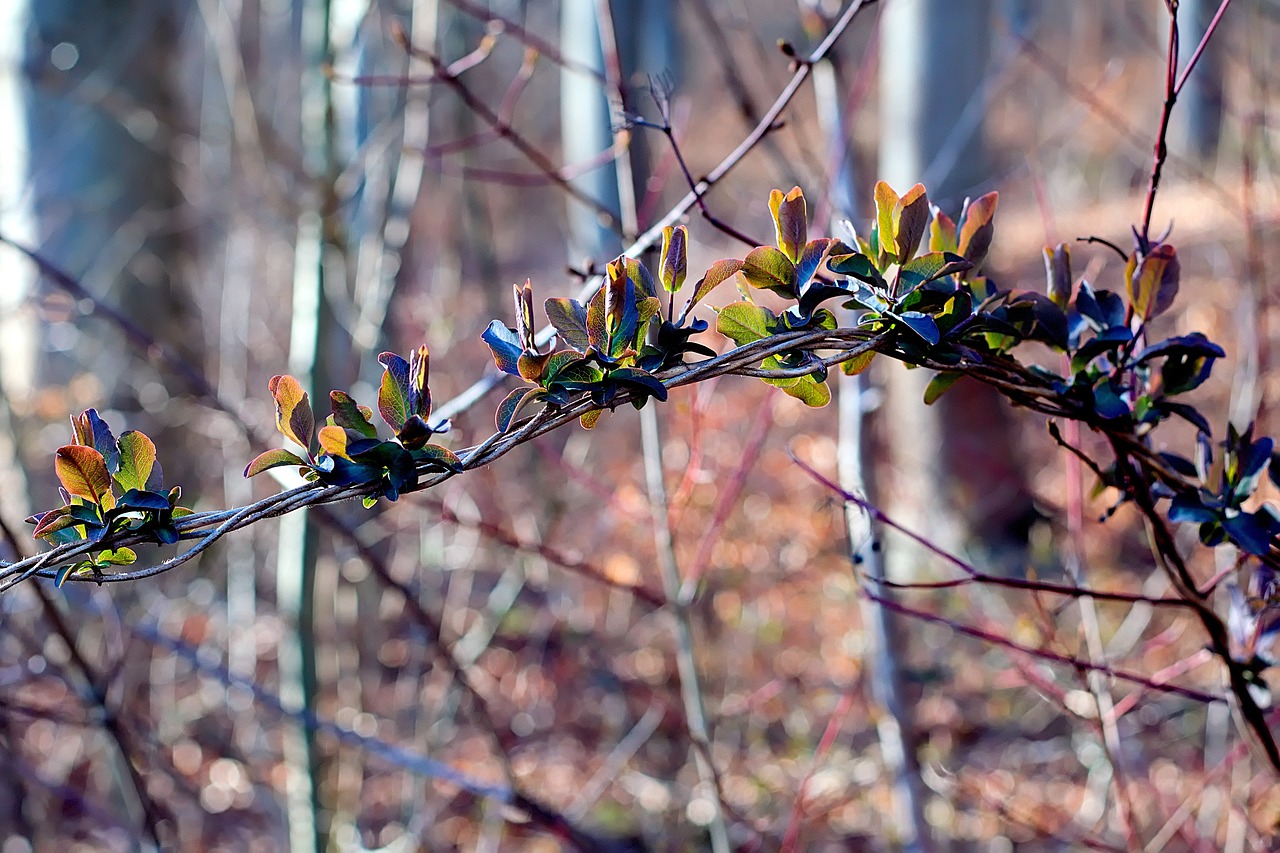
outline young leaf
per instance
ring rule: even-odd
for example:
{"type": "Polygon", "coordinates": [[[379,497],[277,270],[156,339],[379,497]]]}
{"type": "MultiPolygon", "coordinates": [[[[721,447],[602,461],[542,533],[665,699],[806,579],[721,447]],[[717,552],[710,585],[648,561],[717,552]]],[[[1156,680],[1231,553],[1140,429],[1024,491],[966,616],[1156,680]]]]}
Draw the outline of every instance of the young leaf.
{"type": "Polygon", "coordinates": [[[390,427],[398,433],[403,427],[405,422],[412,413],[410,409],[410,365],[405,359],[391,352],[383,352],[378,358],[385,368],[380,387],[378,399],[379,414],[390,427]]]}
{"type": "Polygon", "coordinates": [[[288,375],[276,375],[269,382],[269,389],[276,403],[276,417],[278,430],[305,450],[310,448],[314,427],[314,420],[307,393],[302,388],[297,379],[288,375]]]}
{"type": "Polygon", "coordinates": [[[113,509],[115,502],[111,489],[111,480],[102,454],[92,448],[81,445],[69,445],[58,449],[55,454],[55,473],[68,493],[105,509],[113,509]]]}
{"type": "Polygon", "coordinates": [[[781,190],[774,189],[770,194],[769,205],[775,224],[777,247],[793,263],[798,261],[807,242],[806,202],[800,187],[794,187],[789,193],[783,194],[781,190]]]}
{"type": "Polygon", "coordinates": [[[499,432],[506,432],[524,407],[535,400],[539,389],[524,387],[512,390],[503,400],[498,407],[495,418],[496,426],[499,432]]]}
{"type": "Polygon", "coordinates": [[[243,475],[248,478],[271,468],[287,465],[307,466],[306,462],[290,451],[280,448],[264,451],[248,464],[243,475]]]}
{"type": "Polygon", "coordinates": [[[744,259],[741,274],[752,287],[771,290],[785,297],[794,298],[798,296],[795,264],[791,258],[782,251],[769,247],[760,247],[751,251],[744,259]]]}
{"type": "Polygon", "coordinates": [[[580,352],[585,352],[590,343],[587,327],[587,309],[576,300],[565,298],[548,298],[544,304],[544,309],[552,325],[566,342],[580,352]]]}
{"type": "Polygon", "coordinates": [[[1045,247],[1044,256],[1047,284],[1047,295],[1054,304],[1065,310],[1071,299],[1072,283],[1072,276],[1069,244],[1061,243],[1056,247],[1045,247]]]}
{"type": "Polygon", "coordinates": [[[132,429],[122,434],[118,441],[120,464],[114,480],[123,490],[136,489],[141,491],[148,488],[156,458],[156,449],[154,443],[145,435],[132,429]]]}
{"type": "Polygon", "coordinates": [[[994,230],[993,221],[998,202],[998,193],[993,191],[982,196],[967,205],[958,237],[958,253],[966,258],[975,269],[980,267],[989,250],[994,230]]]}
{"type": "Polygon", "coordinates": [[[432,406],[432,402],[429,386],[429,351],[425,345],[421,345],[410,355],[409,368],[409,416],[417,416],[425,420],[429,418],[432,406]]]}
{"type": "Polygon", "coordinates": [[[1153,248],[1150,253],[1140,258],[1136,253],[1130,258],[1126,271],[1126,282],[1130,303],[1135,314],[1145,322],[1168,310],[1179,290],[1180,265],[1175,248],[1168,244],[1162,244],[1153,248]]]}
{"type": "Polygon", "coordinates": [[[933,208],[933,220],[930,226],[929,248],[930,252],[947,252],[958,253],[957,236],[957,230],[955,222],[938,208],[933,208]]]}
{"type": "Polygon", "coordinates": [[[328,420],[330,424],[355,431],[367,438],[376,438],[376,429],[371,422],[372,409],[359,405],[346,392],[336,390],[330,392],[331,408],[332,413],[328,420]]]}
{"type": "Polygon", "coordinates": [[[526,279],[525,285],[513,284],[516,324],[516,340],[524,351],[532,353],[537,351],[535,340],[536,332],[533,316],[533,303],[531,279],[526,279]]]}
{"type": "MultiPolygon", "coordinates": [[[[489,346],[496,365],[501,372],[511,375],[519,375],[518,361],[523,351],[517,335],[499,320],[493,320],[482,335],[482,340],[489,346]]],[[[384,375],[383,384],[387,383],[387,376],[384,375]]]]}
{"type": "Polygon", "coordinates": [[[900,198],[894,208],[894,243],[899,264],[905,264],[913,257],[919,246],[929,222],[930,209],[924,186],[918,183],[900,198]]]}
{"type": "Polygon", "coordinates": [[[696,285],[694,293],[690,300],[691,304],[696,304],[717,286],[743,270],[744,262],[737,259],[723,259],[714,263],[696,285]]]}
{"type": "Polygon", "coordinates": [[[876,219],[875,236],[877,240],[880,253],[894,260],[897,259],[894,253],[894,212],[900,200],[896,192],[891,188],[887,182],[879,181],[875,186],[874,193],[876,212],[876,219]]]}
{"type": "Polygon", "coordinates": [[[322,450],[330,455],[350,459],[348,449],[349,439],[347,431],[343,428],[335,425],[329,425],[320,429],[317,436],[318,442],[322,450]]]}
{"type": "Polygon", "coordinates": [[[113,472],[118,469],[119,461],[117,453],[116,439],[109,427],[94,408],[88,408],[78,417],[73,415],[71,419],[75,436],[75,443],[97,449],[103,456],[109,472],[113,472]]]}
{"type": "Polygon", "coordinates": [[[687,257],[686,257],[688,234],[687,228],[683,225],[677,226],[666,226],[663,231],[663,239],[659,274],[664,290],[670,293],[677,293],[683,285],[687,271],[687,257]]]}

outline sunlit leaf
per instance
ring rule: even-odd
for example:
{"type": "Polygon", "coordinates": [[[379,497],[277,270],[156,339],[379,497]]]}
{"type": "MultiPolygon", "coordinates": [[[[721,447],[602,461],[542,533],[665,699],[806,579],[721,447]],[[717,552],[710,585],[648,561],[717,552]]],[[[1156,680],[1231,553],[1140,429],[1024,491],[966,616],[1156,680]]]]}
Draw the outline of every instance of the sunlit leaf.
{"type": "Polygon", "coordinates": [[[276,403],[276,417],[278,430],[304,449],[309,449],[314,429],[314,420],[307,393],[302,388],[297,379],[288,375],[276,375],[269,381],[269,389],[276,403]]]}
{"type": "Polygon", "coordinates": [[[452,471],[461,470],[462,462],[458,456],[448,449],[438,445],[428,445],[414,451],[414,458],[418,461],[452,471]]]}
{"type": "Polygon", "coordinates": [[[947,252],[954,253],[958,252],[956,224],[952,219],[936,207],[933,212],[934,216],[930,226],[929,239],[929,251],[934,252],[947,252]]]}
{"type": "Polygon", "coordinates": [[[769,247],[760,247],[751,251],[744,259],[741,274],[752,287],[774,291],[780,295],[794,299],[797,295],[797,282],[795,265],[791,259],[780,250],[769,247]]]}
{"type": "Polygon", "coordinates": [[[807,242],[807,218],[806,203],[800,187],[795,187],[784,195],[781,190],[774,189],[770,195],[769,206],[775,223],[777,246],[784,256],[794,263],[798,261],[807,242]]]}
{"type": "Polygon", "coordinates": [[[717,318],[717,331],[741,346],[771,336],[770,329],[777,319],[767,308],[747,302],[735,302],[721,309],[717,318]]]}
{"type": "Polygon", "coordinates": [[[524,351],[533,352],[536,348],[535,340],[536,328],[533,317],[533,301],[531,280],[527,279],[523,285],[517,284],[513,285],[516,325],[516,337],[519,344],[524,351]]]}
{"type": "Polygon", "coordinates": [[[348,434],[346,429],[335,425],[330,425],[320,429],[317,435],[318,443],[323,451],[333,456],[349,458],[348,448],[348,434]]]}
{"type": "Polygon", "coordinates": [[[107,509],[114,507],[115,501],[111,489],[111,480],[102,454],[92,448],[81,445],[68,445],[58,449],[55,454],[55,471],[59,480],[70,495],[78,497],[107,509]]]}
{"type": "Polygon", "coordinates": [[[410,415],[416,415],[424,419],[429,418],[432,407],[432,400],[429,388],[429,351],[425,344],[419,346],[411,355],[409,363],[409,409],[410,415]]]}
{"type": "Polygon", "coordinates": [[[384,365],[385,371],[381,381],[378,398],[378,411],[383,420],[398,433],[412,412],[410,406],[410,363],[395,353],[385,352],[380,354],[378,360],[384,365]]]}
{"type": "Polygon", "coordinates": [[[268,469],[285,465],[305,466],[307,463],[296,455],[288,450],[277,448],[262,453],[249,463],[244,472],[244,477],[251,477],[268,469]]]}
{"type": "Polygon", "coordinates": [[[582,414],[579,418],[581,426],[586,429],[592,429],[595,427],[603,413],[603,410],[595,409],[582,414]]]}
{"type": "Polygon", "coordinates": [[[332,414],[329,419],[331,424],[347,429],[353,430],[368,438],[376,437],[376,429],[371,422],[372,410],[368,407],[359,405],[345,392],[336,390],[330,392],[331,408],[332,414]]]}
{"type": "Polygon", "coordinates": [[[841,368],[844,373],[851,376],[859,374],[868,368],[876,355],[876,350],[869,350],[842,363],[841,368]]]}
{"type": "Polygon", "coordinates": [[[683,224],[678,226],[666,226],[663,230],[663,239],[659,274],[664,290],[671,293],[678,292],[683,285],[687,272],[687,250],[688,230],[683,224]]]}
{"type": "Polygon", "coordinates": [[[1153,248],[1150,253],[1140,258],[1136,253],[1130,258],[1126,271],[1126,282],[1130,303],[1135,314],[1145,322],[1160,315],[1170,307],[1178,293],[1180,276],[1180,265],[1175,248],[1168,244],[1162,244],[1153,248]]]}
{"type": "Polygon", "coordinates": [[[97,449],[103,456],[109,472],[118,470],[119,461],[116,440],[110,428],[94,408],[88,408],[78,416],[71,416],[76,443],[97,449]]]}
{"type": "Polygon", "coordinates": [[[512,390],[498,406],[495,419],[496,425],[499,432],[506,432],[515,420],[522,409],[530,403],[536,400],[538,389],[525,387],[512,390]]]}
{"type": "Polygon", "coordinates": [[[994,232],[993,220],[998,204],[998,193],[993,191],[986,194],[971,202],[966,209],[958,237],[958,253],[966,258],[976,268],[980,267],[989,250],[994,232]]]}
{"type": "Polygon", "coordinates": [[[694,294],[691,299],[691,303],[696,304],[717,286],[740,272],[744,266],[743,261],[736,259],[723,259],[713,263],[704,276],[700,279],[695,288],[694,294]]]}
{"type": "Polygon", "coordinates": [[[149,483],[156,460],[156,449],[154,443],[143,433],[133,430],[123,432],[118,441],[118,447],[120,462],[114,480],[125,490],[133,489],[144,490],[149,487],[149,483]]]}
{"type": "Polygon", "coordinates": [[[875,186],[874,193],[876,212],[876,223],[874,235],[880,253],[887,255],[892,259],[896,261],[894,237],[894,213],[899,201],[899,197],[886,181],[879,181],[875,186]]]}
{"type": "Polygon", "coordinates": [[[587,309],[576,300],[565,298],[548,298],[544,304],[544,308],[551,323],[562,339],[580,352],[585,352],[590,343],[587,328],[587,309]]]}

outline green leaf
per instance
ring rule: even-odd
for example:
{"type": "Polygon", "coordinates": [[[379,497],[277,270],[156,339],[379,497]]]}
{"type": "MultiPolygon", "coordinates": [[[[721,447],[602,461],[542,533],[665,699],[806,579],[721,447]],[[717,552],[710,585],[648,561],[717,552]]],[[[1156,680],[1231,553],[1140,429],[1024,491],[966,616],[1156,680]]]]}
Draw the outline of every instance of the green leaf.
{"type": "Polygon", "coordinates": [[[982,196],[968,205],[965,211],[964,220],[959,232],[957,252],[968,260],[975,269],[980,267],[989,250],[994,231],[993,221],[998,202],[998,193],[993,191],[982,196]]]}
{"type": "MultiPolygon", "coordinates": [[[[778,387],[787,394],[799,400],[807,406],[817,408],[826,406],[831,400],[831,391],[826,382],[814,375],[807,375],[799,377],[780,379],[763,379],[766,383],[778,387]]],[[[764,366],[768,368],[776,368],[782,365],[771,357],[764,362],[764,366]]]]}
{"type": "Polygon", "coordinates": [[[780,250],[769,247],[760,247],[751,251],[744,260],[741,274],[752,287],[770,290],[789,298],[797,298],[797,278],[795,265],[791,259],[780,250]]]}
{"type": "Polygon", "coordinates": [[[1180,265],[1175,248],[1168,244],[1162,244],[1153,248],[1150,253],[1140,258],[1136,253],[1129,260],[1125,275],[1130,303],[1136,315],[1145,322],[1158,316],[1170,307],[1178,292],[1180,276],[1180,265]]]}
{"type": "Polygon", "coordinates": [[[884,289],[888,286],[883,277],[870,258],[863,254],[855,253],[834,257],[828,266],[837,275],[848,276],[884,289]]]}
{"type": "Polygon", "coordinates": [[[141,491],[149,488],[149,483],[156,460],[156,449],[154,443],[145,435],[133,429],[122,434],[118,441],[120,464],[114,480],[124,490],[135,489],[141,491]]]}
{"type": "Polygon", "coordinates": [[[58,449],[55,454],[55,473],[68,493],[105,509],[114,508],[115,500],[111,490],[111,480],[102,454],[92,448],[81,445],[68,445],[58,449]]]}
{"type": "Polygon", "coordinates": [[[438,445],[427,445],[413,451],[414,458],[421,462],[437,466],[450,471],[457,471],[461,469],[462,462],[452,451],[438,445]]]}
{"type": "Polygon", "coordinates": [[[899,264],[905,264],[911,260],[918,248],[928,225],[930,209],[924,186],[918,183],[900,198],[894,207],[894,244],[899,264]]]}
{"type": "Polygon", "coordinates": [[[876,350],[869,350],[842,363],[841,364],[841,370],[847,375],[851,376],[859,374],[869,367],[873,360],[876,354],[876,350]]]}
{"type": "Polygon", "coordinates": [[[899,197],[886,181],[878,181],[874,189],[874,195],[876,210],[876,221],[874,233],[880,254],[891,260],[896,260],[894,237],[894,213],[900,201],[899,197]]]}
{"type": "Polygon", "coordinates": [[[736,302],[722,308],[717,319],[717,331],[734,341],[739,347],[770,336],[770,329],[776,321],[776,316],[766,308],[749,302],[736,302]]]}
{"type": "Polygon", "coordinates": [[[806,203],[800,187],[795,187],[784,195],[782,191],[775,189],[771,191],[769,205],[775,224],[777,246],[781,253],[793,263],[798,261],[807,242],[807,218],[806,203]]]}
{"type": "Polygon", "coordinates": [[[960,272],[971,268],[972,264],[964,258],[958,255],[947,253],[933,252],[915,258],[902,266],[899,271],[899,293],[904,294],[918,286],[956,272],[960,272]]]}
{"type": "Polygon", "coordinates": [[[271,468],[287,465],[307,466],[306,462],[293,453],[285,449],[277,448],[262,453],[249,463],[243,475],[248,478],[271,468]]]}
{"type": "Polygon", "coordinates": [[[514,389],[508,394],[498,406],[495,418],[496,425],[498,432],[506,433],[522,408],[530,402],[530,396],[536,394],[538,389],[523,387],[514,389]]]}
{"type": "Polygon", "coordinates": [[[678,226],[666,226],[663,230],[663,239],[659,274],[664,290],[670,293],[677,293],[683,285],[687,272],[687,253],[688,230],[683,224],[678,226]]]}
{"type": "Polygon", "coordinates": [[[924,392],[924,401],[926,405],[931,405],[935,402],[958,381],[963,378],[963,374],[959,372],[941,372],[932,377],[924,392]]]}
{"type": "Polygon", "coordinates": [[[378,360],[384,365],[385,371],[381,381],[378,399],[378,410],[381,417],[394,431],[399,432],[410,415],[410,365],[405,359],[393,353],[385,352],[380,354],[378,360]]]}
{"type": "Polygon", "coordinates": [[[557,331],[562,339],[580,352],[584,352],[590,344],[587,326],[587,309],[576,300],[565,298],[548,298],[544,303],[544,309],[552,325],[557,331]]]}
{"type": "Polygon", "coordinates": [[[621,256],[616,260],[623,265],[627,276],[632,282],[637,300],[657,296],[657,290],[652,276],[648,269],[637,259],[621,256]]]}
{"type": "Polygon", "coordinates": [[[736,259],[723,259],[713,263],[704,276],[697,284],[693,295],[690,300],[691,304],[696,304],[717,286],[731,278],[742,270],[744,265],[743,261],[736,259]]]}
{"type": "Polygon", "coordinates": [[[371,422],[372,408],[358,405],[346,392],[336,390],[330,392],[331,408],[332,413],[328,420],[330,424],[355,431],[367,438],[376,438],[376,429],[371,422]]]}
{"type": "Polygon", "coordinates": [[[595,409],[582,414],[579,419],[581,426],[586,429],[592,429],[595,427],[603,413],[602,409],[595,409]]]}
{"type": "Polygon", "coordinates": [[[93,560],[98,566],[109,565],[115,565],[122,566],[135,564],[138,555],[131,549],[127,547],[120,548],[104,550],[94,555],[93,560]]]}
{"type": "Polygon", "coordinates": [[[308,396],[297,379],[289,375],[276,375],[269,382],[269,389],[276,403],[276,418],[278,430],[305,450],[309,450],[314,428],[314,420],[308,396]]]}
{"type": "Polygon", "coordinates": [[[93,568],[92,564],[87,561],[81,561],[76,563],[59,567],[55,576],[55,587],[61,588],[72,574],[87,571],[93,568]]]}

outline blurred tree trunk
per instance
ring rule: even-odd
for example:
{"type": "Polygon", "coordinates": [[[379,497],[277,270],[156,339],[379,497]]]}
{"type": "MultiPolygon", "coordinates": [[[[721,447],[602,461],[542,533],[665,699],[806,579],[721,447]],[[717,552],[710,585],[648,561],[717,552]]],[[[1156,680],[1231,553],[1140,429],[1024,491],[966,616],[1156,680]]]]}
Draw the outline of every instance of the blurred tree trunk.
{"type": "MultiPolygon", "coordinates": [[[[1172,117],[1172,140],[1177,149],[1201,161],[1209,162],[1216,156],[1221,134],[1223,115],[1225,56],[1225,27],[1220,23],[1179,96],[1179,104],[1172,117]]],[[[1180,70],[1185,68],[1207,30],[1220,5],[1220,0],[1181,0],[1178,22],[1180,52],[1180,70]]],[[[1224,14],[1223,23],[1231,16],[1224,14]]]]}
{"type": "MultiPolygon", "coordinates": [[[[921,402],[930,372],[897,368],[889,372],[880,423],[889,469],[882,481],[882,494],[890,516],[945,548],[979,550],[993,569],[1019,566],[1028,524],[1034,513],[1027,487],[1018,473],[1016,429],[1009,408],[987,387],[963,382],[931,408],[921,402]]],[[[947,0],[898,0],[886,6],[881,22],[880,125],[880,176],[901,193],[919,180],[925,183],[931,200],[956,217],[966,197],[983,192],[989,169],[981,131],[986,97],[983,87],[989,63],[992,4],[987,0],[957,4],[947,0]]],[[[888,576],[901,580],[918,575],[928,558],[920,548],[896,542],[887,554],[888,576]]]]}
{"type": "MultiPolygon", "coordinates": [[[[175,142],[184,129],[179,116],[178,77],[179,41],[187,4],[159,3],[149,0],[34,0],[29,4],[24,47],[24,101],[29,154],[28,183],[39,251],[105,302],[120,309],[162,343],[197,364],[202,352],[202,331],[185,284],[187,235],[175,173],[175,142]]],[[[44,322],[40,325],[31,387],[61,396],[51,408],[72,412],[88,405],[125,410],[130,427],[141,428],[169,450],[163,454],[171,483],[184,480],[181,431],[164,429],[167,423],[182,423],[181,413],[167,409],[168,395],[182,390],[154,372],[113,330],[97,327],[85,333],[74,301],[51,286],[43,287],[44,322]]]]}

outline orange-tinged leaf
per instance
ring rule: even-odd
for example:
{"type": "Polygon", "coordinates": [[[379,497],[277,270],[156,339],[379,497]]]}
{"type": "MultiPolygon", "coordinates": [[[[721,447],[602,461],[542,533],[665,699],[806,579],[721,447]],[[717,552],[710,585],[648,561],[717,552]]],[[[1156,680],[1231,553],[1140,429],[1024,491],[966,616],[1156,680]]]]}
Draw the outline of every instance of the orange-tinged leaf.
{"type": "Polygon", "coordinates": [[[347,431],[341,427],[334,425],[322,427],[316,436],[321,449],[330,455],[350,459],[347,451],[348,437],[347,431]]]}
{"type": "Polygon", "coordinates": [[[930,227],[929,248],[931,252],[942,252],[959,253],[956,239],[956,224],[951,218],[939,210],[935,210],[933,220],[930,227]]]}
{"type": "Polygon", "coordinates": [[[770,195],[769,206],[775,222],[777,248],[794,263],[799,260],[803,248],[807,242],[807,212],[805,199],[799,186],[784,195],[781,190],[774,189],[770,195]]]}
{"type": "Polygon", "coordinates": [[[742,270],[744,263],[738,259],[722,259],[714,263],[696,285],[692,301],[696,304],[717,286],[735,275],[742,270]]]}
{"type": "Polygon", "coordinates": [[[69,494],[98,505],[105,509],[111,509],[116,505],[111,489],[111,480],[102,454],[92,448],[81,445],[68,445],[58,449],[55,454],[55,469],[58,479],[69,494]]]}
{"type": "Polygon", "coordinates": [[[841,369],[847,375],[851,376],[860,374],[870,366],[876,354],[876,350],[869,350],[841,363],[841,369]]]}
{"type": "Polygon", "coordinates": [[[958,252],[978,268],[988,253],[994,232],[993,220],[998,204],[998,193],[993,191],[984,195],[973,201],[967,206],[958,238],[958,252]]]}
{"type": "Polygon", "coordinates": [[[1180,265],[1175,248],[1168,244],[1162,244],[1153,248],[1150,253],[1138,260],[1136,253],[1130,260],[1126,274],[1130,303],[1136,315],[1146,321],[1158,316],[1170,307],[1179,289],[1180,265]]]}
{"type": "Polygon", "coordinates": [[[309,449],[314,431],[314,420],[308,396],[297,379],[289,375],[276,375],[269,382],[269,389],[276,403],[277,428],[283,434],[304,449],[309,449]]]}

